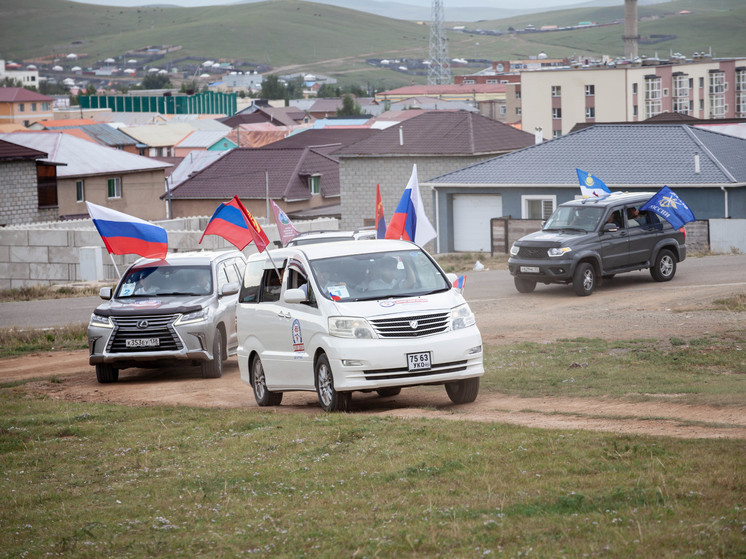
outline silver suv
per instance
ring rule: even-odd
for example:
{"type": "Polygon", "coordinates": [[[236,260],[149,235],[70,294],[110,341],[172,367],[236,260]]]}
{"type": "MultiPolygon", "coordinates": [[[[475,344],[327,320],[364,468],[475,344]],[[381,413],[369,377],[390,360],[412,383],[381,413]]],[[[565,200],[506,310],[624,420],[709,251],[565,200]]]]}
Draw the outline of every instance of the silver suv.
{"type": "Polygon", "coordinates": [[[523,237],[515,242],[511,248],[508,263],[517,290],[522,293],[532,292],[537,283],[571,283],[576,294],[580,296],[589,296],[603,279],[610,279],[616,274],[649,268],[653,280],[663,282],[671,280],[676,273],[677,263],[686,259],[685,230],[677,230],[652,212],[639,212],[640,208],[653,196],[652,192],[635,193],[614,193],[602,198],[588,198],[569,201],[560,205],[540,230],[523,237]]]}
{"type": "Polygon", "coordinates": [[[165,260],[140,259],[127,270],[114,290],[110,287],[102,288],[99,296],[106,301],[93,311],[88,327],[89,363],[95,366],[98,383],[109,383],[118,381],[119,370],[129,367],[148,367],[172,360],[186,360],[200,364],[203,378],[216,378],[222,376],[222,361],[236,352],[237,342],[235,324],[237,297],[246,262],[244,255],[238,251],[169,254],[165,260]]]}

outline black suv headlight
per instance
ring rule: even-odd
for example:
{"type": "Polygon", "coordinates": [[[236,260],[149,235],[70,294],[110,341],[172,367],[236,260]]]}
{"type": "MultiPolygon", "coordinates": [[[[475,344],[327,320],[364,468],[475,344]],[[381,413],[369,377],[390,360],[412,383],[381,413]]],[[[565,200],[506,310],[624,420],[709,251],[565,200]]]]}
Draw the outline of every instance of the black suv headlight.
{"type": "Polygon", "coordinates": [[[564,255],[572,251],[572,248],[568,247],[562,247],[556,248],[550,248],[548,251],[548,256],[551,257],[559,257],[564,255]]]}
{"type": "Polygon", "coordinates": [[[520,248],[514,244],[513,244],[510,249],[510,255],[512,256],[516,256],[519,254],[520,248]]]}

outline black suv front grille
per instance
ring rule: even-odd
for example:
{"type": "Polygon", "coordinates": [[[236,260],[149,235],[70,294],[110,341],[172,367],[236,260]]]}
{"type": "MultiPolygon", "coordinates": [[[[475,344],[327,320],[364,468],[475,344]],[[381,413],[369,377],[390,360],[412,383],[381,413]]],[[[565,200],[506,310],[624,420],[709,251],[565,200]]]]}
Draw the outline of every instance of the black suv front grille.
{"type": "Polygon", "coordinates": [[[444,332],[449,328],[449,313],[439,313],[423,315],[414,315],[402,316],[394,318],[371,320],[372,325],[378,335],[383,338],[407,338],[428,336],[444,332]]]}
{"type": "Polygon", "coordinates": [[[107,352],[116,353],[131,353],[159,351],[179,351],[183,346],[173,326],[179,314],[169,314],[167,315],[112,316],[111,319],[114,324],[114,332],[108,343],[107,352]],[[127,347],[126,340],[131,339],[148,339],[150,338],[159,338],[158,346],[144,347],[127,347]],[[147,326],[143,327],[146,322],[147,326]]]}
{"type": "Polygon", "coordinates": [[[547,253],[548,249],[540,247],[519,247],[519,251],[518,255],[524,258],[543,259],[547,257],[547,253]]]}

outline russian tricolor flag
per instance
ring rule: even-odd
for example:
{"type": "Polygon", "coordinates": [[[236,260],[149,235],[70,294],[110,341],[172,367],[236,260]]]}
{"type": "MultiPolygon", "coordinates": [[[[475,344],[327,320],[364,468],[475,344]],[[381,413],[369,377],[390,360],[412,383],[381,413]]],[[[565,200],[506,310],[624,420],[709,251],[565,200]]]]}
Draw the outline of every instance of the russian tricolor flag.
{"type": "Polygon", "coordinates": [[[421,247],[436,237],[436,233],[426,215],[419,191],[416,163],[414,164],[411,176],[387,229],[386,234],[386,239],[402,239],[411,241],[421,247]]]}
{"type": "Polygon", "coordinates": [[[224,238],[240,250],[244,249],[248,244],[254,241],[259,252],[264,251],[269,242],[268,237],[250,212],[244,206],[235,195],[229,203],[222,203],[216,210],[207,225],[199,242],[200,244],[205,235],[216,235],[224,238]]]}
{"type": "Polygon", "coordinates": [[[88,202],[86,202],[89,213],[107,249],[110,254],[135,254],[149,258],[165,259],[168,249],[168,239],[166,230],[162,227],[153,224],[139,218],[88,202]]]}

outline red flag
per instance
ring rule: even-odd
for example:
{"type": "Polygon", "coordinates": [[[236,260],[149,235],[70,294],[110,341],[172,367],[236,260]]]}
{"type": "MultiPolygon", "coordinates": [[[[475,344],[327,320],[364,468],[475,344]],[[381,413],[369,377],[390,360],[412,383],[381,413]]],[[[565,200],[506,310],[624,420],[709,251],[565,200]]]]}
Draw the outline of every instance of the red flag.
{"type": "Polygon", "coordinates": [[[250,212],[243,205],[235,195],[229,203],[222,203],[216,210],[207,225],[199,242],[200,244],[205,235],[216,235],[224,238],[242,251],[252,240],[256,245],[259,252],[264,251],[269,243],[268,238],[261,227],[250,212]]]}
{"type": "Polygon", "coordinates": [[[299,233],[285,213],[273,200],[270,200],[276,224],[280,238],[284,246],[292,239],[298,235],[299,233]]]}
{"type": "Polygon", "coordinates": [[[380,185],[377,185],[377,193],[376,204],[375,221],[377,233],[376,238],[381,239],[385,238],[386,234],[386,225],[380,190],[380,185]]]}

